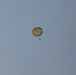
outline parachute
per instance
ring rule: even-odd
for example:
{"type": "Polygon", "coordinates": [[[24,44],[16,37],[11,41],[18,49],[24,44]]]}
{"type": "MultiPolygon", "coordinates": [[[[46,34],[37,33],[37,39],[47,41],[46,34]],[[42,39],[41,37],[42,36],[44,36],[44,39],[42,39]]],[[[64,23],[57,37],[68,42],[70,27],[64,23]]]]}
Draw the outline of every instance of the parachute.
{"type": "MultiPolygon", "coordinates": [[[[43,32],[43,29],[40,27],[36,27],[32,30],[32,34],[37,37],[41,36],[43,32]]],[[[39,39],[40,41],[40,38],[39,39]]]]}

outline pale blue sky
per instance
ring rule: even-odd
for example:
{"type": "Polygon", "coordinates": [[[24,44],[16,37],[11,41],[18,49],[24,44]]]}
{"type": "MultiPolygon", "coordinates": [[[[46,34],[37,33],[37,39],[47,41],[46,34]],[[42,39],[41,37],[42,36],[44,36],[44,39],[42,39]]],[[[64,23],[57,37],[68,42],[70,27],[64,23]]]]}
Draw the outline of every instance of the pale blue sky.
{"type": "Polygon", "coordinates": [[[0,0],[0,75],[76,75],[76,0],[0,0]],[[32,29],[37,26],[39,26],[43,28],[43,32],[44,31],[40,41],[39,40],[38,38],[32,35],[32,29]]]}

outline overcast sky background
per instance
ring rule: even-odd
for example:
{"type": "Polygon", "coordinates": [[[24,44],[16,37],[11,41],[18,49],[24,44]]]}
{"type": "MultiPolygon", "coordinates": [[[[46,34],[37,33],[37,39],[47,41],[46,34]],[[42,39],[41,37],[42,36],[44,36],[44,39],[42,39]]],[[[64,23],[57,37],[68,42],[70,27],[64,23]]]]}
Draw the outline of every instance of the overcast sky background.
{"type": "Polygon", "coordinates": [[[76,75],[76,0],[0,0],[0,75],[76,75]],[[32,35],[32,29],[37,26],[37,27],[40,26],[43,30],[43,35],[39,37],[42,39],[39,41],[40,40],[36,37],[32,35]]]}

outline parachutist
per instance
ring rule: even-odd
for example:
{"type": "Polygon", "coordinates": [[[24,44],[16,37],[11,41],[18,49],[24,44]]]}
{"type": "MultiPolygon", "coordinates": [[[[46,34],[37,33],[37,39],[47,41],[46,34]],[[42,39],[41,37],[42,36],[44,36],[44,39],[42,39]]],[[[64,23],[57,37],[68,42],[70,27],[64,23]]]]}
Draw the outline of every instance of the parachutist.
{"type": "MultiPolygon", "coordinates": [[[[32,31],[32,34],[37,37],[41,36],[43,32],[43,29],[39,27],[35,27],[32,31]]],[[[38,39],[41,40],[41,38],[38,39]]]]}
{"type": "Polygon", "coordinates": [[[41,38],[38,39],[41,40],[41,38]]]}

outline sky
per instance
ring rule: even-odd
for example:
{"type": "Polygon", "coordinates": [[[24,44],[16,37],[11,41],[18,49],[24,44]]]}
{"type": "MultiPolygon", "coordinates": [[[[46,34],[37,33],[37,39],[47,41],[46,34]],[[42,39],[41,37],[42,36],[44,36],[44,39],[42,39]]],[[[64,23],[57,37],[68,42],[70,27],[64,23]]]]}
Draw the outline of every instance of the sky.
{"type": "Polygon", "coordinates": [[[0,75],[76,75],[76,0],[0,0],[0,75]],[[43,30],[43,34],[40,36],[41,40],[39,40],[39,38],[32,35],[32,29],[35,27],[41,27],[43,30]]]}

